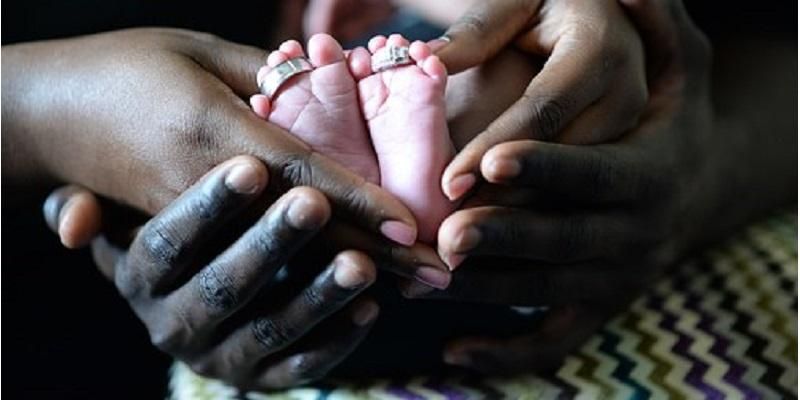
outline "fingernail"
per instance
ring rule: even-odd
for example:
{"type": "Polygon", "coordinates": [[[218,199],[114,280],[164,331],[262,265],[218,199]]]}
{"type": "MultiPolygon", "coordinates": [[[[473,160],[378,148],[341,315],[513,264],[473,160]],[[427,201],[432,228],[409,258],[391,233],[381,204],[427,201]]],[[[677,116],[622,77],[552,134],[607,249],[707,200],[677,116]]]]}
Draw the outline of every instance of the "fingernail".
{"type": "Polygon", "coordinates": [[[305,197],[299,196],[291,200],[291,201],[286,212],[286,218],[290,225],[299,230],[311,230],[319,228],[321,224],[320,218],[314,215],[312,211],[313,207],[305,197]]]}
{"type": "Polygon", "coordinates": [[[71,249],[76,248],[78,244],[72,241],[73,237],[68,233],[72,227],[74,215],[68,211],[74,206],[74,199],[70,199],[63,206],[58,215],[57,228],[57,233],[62,244],[64,246],[71,249]]]}
{"type": "Polygon", "coordinates": [[[516,177],[520,174],[522,167],[519,161],[512,159],[499,158],[492,161],[489,165],[487,172],[489,179],[500,181],[510,180],[516,177]]]}
{"type": "Polygon", "coordinates": [[[436,39],[429,41],[427,44],[431,50],[434,53],[441,49],[451,42],[451,38],[448,36],[444,35],[436,39]]]}
{"type": "Polygon", "coordinates": [[[254,166],[250,163],[239,163],[232,167],[225,179],[225,185],[236,193],[245,194],[251,194],[256,192],[259,188],[261,184],[261,180],[258,172],[254,166]]]}
{"type": "Polygon", "coordinates": [[[389,239],[405,246],[412,246],[416,241],[416,230],[407,224],[403,223],[404,222],[390,220],[383,222],[380,226],[381,233],[389,239]]]}
{"type": "Polygon", "coordinates": [[[352,320],[355,325],[360,326],[365,326],[372,322],[378,316],[379,308],[377,304],[371,301],[360,304],[357,308],[352,315],[352,320]]]}
{"type": "Polygon", "coordinates": [[[357,289],[365,286],[371,279],[371,277],[364,274],[362,270],[352,265],[337,265],[334,270],[334,279],[338,286],[348,289],[357,289]]]}
{"type": "Polygon", "coordinates": [[[445,289],[449,286],[451,279],[451,273],[430,266],[422,265],[415,270],[414,276],[418,281],[438,289],[445,289]]]}
{"type": "Polygon", "coordinates": [[[454,201],[460,198],[473,187],[476,182],[475,174],[469,173],[458,176],[450,180],[445,189],[445,193],[449,199],[449,200],[454,201]]]}

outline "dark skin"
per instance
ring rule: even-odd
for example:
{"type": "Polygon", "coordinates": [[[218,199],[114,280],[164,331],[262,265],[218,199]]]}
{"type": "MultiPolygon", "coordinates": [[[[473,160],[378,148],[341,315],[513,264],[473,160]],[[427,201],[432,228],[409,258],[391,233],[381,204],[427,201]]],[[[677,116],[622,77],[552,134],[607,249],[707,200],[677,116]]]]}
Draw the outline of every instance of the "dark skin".
{"type": "Polygon", "coordinates": [[[468,337],[451,343],[444,355],[446,362],[490,373],[507,373],[554,368],[570,352],[683,257],[722,238],[743,224],[780,207],[796,202],[796,116],[797,98],[785,79],[796,75],[796,46],[790,42],[784,46],[759,42],[739,42],[718,52],[717,109],[712,108],[710,45],[677,1],[656,2],[631,0],[628,5],[650,48],[659,50],[651,53],[651,97],[641,124],[617,143],[586,147],[552,144],[536,141],[514,141],[494,146],[481,159],[481,174],[488,182],[466,206],[444,223],[439,235],[455,238],[445,248],[468,257],[465,265],[456,271],[451,288],[434,296],[441,298],[523,305],[550,304],[553,308],[535,333],[513,338],[468,337]],[[551,196],[572,205],[547,212],[543,206],[551,196]],[[476,228],[479,240],[468,242],[464,229],[476,228]],[[493,258],[503,253],[522,256],[513,260],[493,258]],[[509,163],[518,163],[520,169],[508,168],[509,163]],[[742,64],[752,67],[742,75],[742,64]]]}
{"type": "Polygon", "coordinates": [[[378,305],[360,293],[375,281],[376,266],[365,253],[345,250],[334,256],[310,283],[283,302],[265,302],[257,297],[264,286],[275,282],[278,272],[331,218],[331,205],[319,191],[309,188],[294,188],[275,201],[269,209],[226,248],[210,256],[202,250],[215,242],[263,191],[267,183],[267,170],[258,160],[248,157],[238,157],[214,169],[145,225],[127,249],[114,246],[106,236],[95,240],[93,251],[98,266],[116,286],[148,328],[155,346],[185,362],[200,373],[222,379],[244,389],[258,389],[283,387],[318,379],[348,354],[364,337],[378,313],[378,305]],[[236,166],[245,170],[234,173],[236,166]]]}
{"type": "MultiPolygon", "coordinates": [[[[612,313],[627,304],[630,298],[619,298],[618,293],[636,293],[674,261],[687,252],[725,234],[734,227],[795,196],[796,175],[776,179],[791,163],[795,140],[791,126],[772,126],[768,123],[787,121],[786,112],[791,113],[791,107],[774,111],[777,118],[759,119],[759,128],[774,130],[775,136],[758,137],[749,118],[725,122],[725,141],[716,136],[722,119],[710,112],[707,67],[702,39],[673,3],[663,21],[676,19],[681,45],[664,52],[673,68],[662,82],[683,82],[679,85],[651,83],[651,88],[658,88],[649,104],[647,117],[637,130],[622,142],[590,149],[528,141],[516,141],[495,146],[481,158],[481,176],[492,184],[480,188],[461,217],[473,217],[460,226],[474,226],[491,236],[517,239],[479,241],[479,249],[464,252],[469,258],[456,275],[449,297],[509,304],[550,304],[556,306],[539,332],[521,338],[499,341],[481,337],[454,343],[445,357],[451,362],[489,371],[503,372],[551,367],[570,349],[579,344],[612,313]],[[567,226],[562,237],[572,251],[553,251],[550,246],[531,247],[529,260],[492,260],[492,254],[506,254],[553,236],[543,232],[503,232],[515,226],[501,223],[507,217],[527,217],[519,211],[542,200],[535,193],[554,193],[575,202],[579,210],[617,206],[619,212],[584,220],[582,226],[563,216],[572,214],[569,209],[538,217],[556,232],[567,226]],[[745,191],[759,193],[758,200],[729,204],[727,193],[745,191]],[[497,159],[520,161],[523,166],[519,174],[510,177],[498,164],[497,159]],[[587,242],[578,232],[614,232],[617,227],[621,236],[603,235],[604,242],[587,242]],[[617,250],[631,238],[641,240],[639,252],[624,252],[617,250]],[[480,215],[475,209],[499,206],[507,209],[480,215]],[[600,258],[601,262],[571,259],[575,254],[600,258]],[[552,175],[538,176],[524,171],[541,171],[543,164],[552,175]],[[609,287],[596,287],[598,276],[612,283],[609,287]],[[709,224],[696,223],[710,217],[725,223],[709,224]],[[499,273],[492,269],[500,263],[510,266],[499,273]],[[488,256],[490,261],[481,263],[475,255],[488,256]],[[596,180],[608,172],[614,180],[596,180]],[[593,301],[575,297],[572,293],[581,293],[593,301]],[[640,234],[644,226],[652,236],[640,234]],[[693,56],[676,58],[677,52],[693,56]],[[575,193],[574,188],[583,188],[587,192],[575,193]],[[697,226],[717,229],[690,229],[697,226]],[[755,163],[765,168],[750,168],[755,163]],[[498,292],[512,296],[497,297],[498,292]]],[[[640,20],[659,14],[646,9],[636,17],[640,20]]],[[[759,109],[740,103],[741,109],[759,109]]],[[[560,239],[554,248],[564,245],[560,239]]]]}
{"type": "MultiPolygon", "coordinates": [[[[138,29],[71,39],[4,47],[3,108],[3,181],[23,193],[64,180],[73,181],[130,208],[113,234],[94,243],[98,267],[115,282],[147,327],[154,344],[206,373],[246,387],[281,387],[306,381],[335,366],[365,333],[370,321],[348,322],[365,307],[375,310],[375,303],[337,295],[331,278],[341,262],[368,278],[358,287],[367,286],[374,277],[375,263],[402,276],[420,279],[419,270],[435,270],[445,287],[450,274],[431,248],[413,244],[416,224],[409,211],[397,199],[309,148],[288,133],[257,118],[241,98],[257,91],[253,73],[264,60],[265,51],[224,41],[209,35],[172,29],[138,29]],[[260,259],[287,260],[323,226],[335,253],[327,260],[331,270],[292,296],[321,292],[329,297],[306,297],[339,306],[315,308],[300,303],[285,311],[258,342],[273,343],[260,352],[252,352],[233,369],[220,367],[232,350],[208,354],[220,338],[220,322],[234,313],[242,325],[261,317],[237,312],[272,275],[266,273],[242,294],[236,295],[224,314],[203,318],[208,306],[192,289],[203,276],[184,282],[180,271],[207,263],[209,255],[184,257],[183,240],[207,233],[208,228],[176,233],[170,229],[143,229],[137,237],[124,232],[136,218],[130,212],[161,215],[151,226],[186,229],[193,224],[181,220],[218,209],[203,205],[204,192],[193,192],[201,198],[188,197],[189,206],[171,203],[211,168],[237,154],[253,154],[259,161],[264,181],[257,198],[244,196],[254,205],[248,215],[259,215],[270,206],[284,204],[290,195],[310,207],[299,218],[317,221],[304,235],[277,236],[285,240],[262,243],[265,247],[251,253],[225,272],[234,277],[260,259]],[[289,329],[293,326],[312,327],[324,321],[339,333],[328,338],[315,339],[312,331],[289,329]],[[296,357],[277,357],[273,353],[302,338],[306,339],[297,348],[296,357]],[[382,228],[390,221],[408,228],[392,242],[382,228]],[[153,269],[172,272],[167,277],[149,276],[153,269]],[[280,341],[268,339],[285,327],[280,341]],[[269,355],[267,366],[252,367],[269,355]],[[168,244],[154,250],[146,244],[168,244]],[[170,325],[164,321],[183,321],[184,325],[170,325]],[[173,290],[187,295],[169,297],[173,290]]],[[[291,228],[276,217],[262,224],[251,218],[252,229],[270,238],[291,228]]],[[[294,297],[285,295],[260,300],[260,304],[278,304],[294,297]]],[[[54,213],[75,201],[54,201],[54,213]]],[[[271,208],[266,215],[280,215],[282,208],[271,208]]],[[[233,287],[220,292],[236,293],[233,287]]]]}

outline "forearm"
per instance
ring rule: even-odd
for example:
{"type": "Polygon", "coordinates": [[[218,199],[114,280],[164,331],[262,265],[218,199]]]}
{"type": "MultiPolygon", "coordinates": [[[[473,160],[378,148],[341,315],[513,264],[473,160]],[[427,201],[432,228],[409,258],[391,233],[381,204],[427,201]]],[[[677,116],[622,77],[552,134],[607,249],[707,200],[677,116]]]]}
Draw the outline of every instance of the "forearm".
{"type": "Polygon", "coordinates": [[[702,235],[697,235],[698,246],[722,238],[744,224],[797,201],[797,98],[795,89],[797,85],[796,43],[748,42],[736,41],[735,46],[717,45],[714,95],[717,119],[714,125],[714,149],[700,184],[696,189],[697,196],[709,196],[711,201],[698,200],[694,208],[695,221],[709,221],[696,228],[704,231],[702,235]]]}

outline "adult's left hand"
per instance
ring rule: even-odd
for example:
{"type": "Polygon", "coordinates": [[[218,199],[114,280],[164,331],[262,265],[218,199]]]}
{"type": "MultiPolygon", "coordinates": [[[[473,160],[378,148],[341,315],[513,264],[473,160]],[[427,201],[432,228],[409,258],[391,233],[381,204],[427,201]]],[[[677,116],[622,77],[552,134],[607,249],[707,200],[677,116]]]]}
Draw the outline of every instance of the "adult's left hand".
{"type": "Polygon", "coordinates": [[[639,35],[617,0],[531,0],[517,1],[490,0],[477,2],[445,33],[450,43],[432,42],[436,52],[452,74],[483,64],[513,44],[534,59],[545,60],[542,70],[532,78],[521,97],[462,149],[444,171],[442,178],[442,190],[452,200],[462,198],[480,179],[480,162],[490,148],[496,144],[516,140],[530,139],[571,144],[595,144],[616,140],[636,125],[648,97],[644,52],[639,35]]]}
{"type": "Polygon", "coordinates": [[[617,143],[589,146],[574,146],[530,140],[511,141],[491,147],[481,159],[480,172],[488,183],[442,224],[439,234],[440,255],[453,268],[464,262],[455,274],[448,290],[427,295],[432,297],[523,306],[551,306],[539,330],[529,335],[511,339],[467,338],[451,343],[444,356],[447,362],[491,372],[511,372],[552,367],[596,330],[604,321],[626,305],[663,271],[714,231],[700,222],[721,196],[719,173],[724,160],[730,159],[713,133],[709,89],[710,48],[707,41],[690,20],[680,0],[665,2],[637,0],[627,1],[637,23],[648,27],[653,46],[660,46],[659,76],[650,82],[652,93],[641,125],[617,143]]]}

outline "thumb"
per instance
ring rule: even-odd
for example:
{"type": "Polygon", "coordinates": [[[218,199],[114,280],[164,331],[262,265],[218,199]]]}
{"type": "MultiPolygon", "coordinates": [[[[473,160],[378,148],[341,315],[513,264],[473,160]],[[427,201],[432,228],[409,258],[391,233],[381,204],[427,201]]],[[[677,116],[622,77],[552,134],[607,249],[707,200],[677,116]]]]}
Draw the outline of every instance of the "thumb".
{"type": "Polygon", "coordinates": [[[478,65],[490,59],[507,46],[531,23],[541,4],[541,0],[505,1],[479,1],[448,29],[444,36],[449,42],[439,49],[436,54],[445,64],[449,73],[453,74],[478,65]]]}
{"type": "Polygon", "coordinates": [[[266,64],[267,51],[251,46],[234,43],[216,37],[211,40],[204,41],[197,54],[192,54],[202,67],[211,73],[231,88],[236,95],[244,98],[259,92],[256,80],[256,74],[259,68],[266,64]]]}

